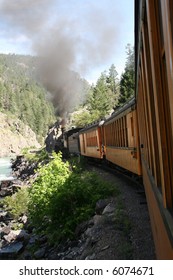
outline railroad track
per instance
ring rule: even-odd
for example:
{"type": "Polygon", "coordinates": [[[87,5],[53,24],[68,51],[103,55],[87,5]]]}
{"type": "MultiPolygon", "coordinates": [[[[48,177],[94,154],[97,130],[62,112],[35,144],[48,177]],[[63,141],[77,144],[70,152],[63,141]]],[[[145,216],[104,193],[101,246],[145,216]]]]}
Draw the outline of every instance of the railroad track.
{"type": "Polygon", "coordinates": [[[100,162],[98,159],[98,161],[88,157],[87,162],[89,166],[93,166],[108,172],[114,175],[126,180],[127,182],[131,182],[136,188],[136,193],[137,193],[142,196],[140,197],[142,198],[140,202],[140,204],[147,204],[144,187],[143,185],[142,178],[129,172],[118,166],[105,163],[106,162],[100,162]]]}

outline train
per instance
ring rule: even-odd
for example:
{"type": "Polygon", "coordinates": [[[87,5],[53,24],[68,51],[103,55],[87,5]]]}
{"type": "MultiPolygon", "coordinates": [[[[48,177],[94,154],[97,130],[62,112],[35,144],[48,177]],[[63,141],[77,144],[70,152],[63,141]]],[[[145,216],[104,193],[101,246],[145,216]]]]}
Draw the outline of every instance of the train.
{"type": "Polygon", "coordinates": [[[68,137],[66,136],[67,145],[71,153],[78,153],[85,157],[95,158],[101,160],[105,160],[130,172],[131,173],[141,177],[145,191],[150,218],[157,259],[161,259],[166,260],[173,259],[173,105],[173,0],[135,0],[135,97],[119,108],[109,117],[105,119],[91,124],[75,132],[71,131],[68,137]]]}

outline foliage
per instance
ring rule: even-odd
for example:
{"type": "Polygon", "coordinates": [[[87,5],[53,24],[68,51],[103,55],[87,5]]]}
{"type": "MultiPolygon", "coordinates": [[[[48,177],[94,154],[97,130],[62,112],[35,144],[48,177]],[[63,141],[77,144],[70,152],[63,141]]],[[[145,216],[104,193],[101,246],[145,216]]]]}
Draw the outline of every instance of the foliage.
{"type": "Polygon", "coordinates": [[[103,118],[107,115],[111,113],[111,112],[116,106],[118,102],[119,90],[119,85],[118,74],[114,65],[112,64],[110,68],[109,67],[109,71],[108,75],[106,71],[102,73],[97,81],[96,85],[91,87],[90,91],[88,91],[88,94],[85,103],[84,102],[85,107],[81,110],[75,114],[73,116],[73,120],[72,122],[74,126],[83,126],[92,122],[103,118]]]}
{"type": "Polygon", "coordinates": [[[126,65],[125,70],[121,77],[120,82],[120,94],[118,102],[119,107],[120,106],[122,105],[133,96],[134,96],[134,89],[135,83],[134,78],[135,80],[134,59],[134,47],[133,49],[129,43],[126,48],[127,50],[127,54],[126,65]]]}
{"type": "Polygon", "coordinates": [[[77,127],[82,127],[86,125],[87,124],[91,123],[93,120],[93,119],[89,111],[85,109],[84,110],[80,110],[80,112],[76,112],[73,114],[72,125],[76,126],[77,127]]]}
{"type": "Polygon", "coordinates": [[[28,208],[29,198],[28,191],[27,187],[22,187],[22,189],[21,189],[17,192],[11,196],[8,196],[4,198],[3,203],[5,207],[12,215],[15,219],[17,219],[23,214],[27,212],[28,208]]]}
{"type": "Polygon", "coordinates": [[[40,149],[42,150],[36,150],[35,152],[34,147],[30,147],[28,148],[24,148],[21,153],[25,158],[27,160],[31,163],[34,162],[41,162],[45,160],[48,160],[49,156],[48,153],[45,148],[40,149]]]}
{"type": "Polygon", "coordinates": [[[90,100],[90,107],[91,115],[92,113],[97,111],[99,112],[99,116],[97,117],[101,118],[105,116],[112,108],[112,105],[114,101],[114,96],[110,90],[107,86],[106,79],[106,73],[102,73],[100,77],[97,82],[96,86],[93,88],[93,92],[92,96],[90,100]]]}
{"type": "Polygon", "coordinates": [[[47,93],[41,85],[35,80],[36,74],[37,59],[31,56],[11,55],[0,54],[0,111],[7,113],[10,112],[25,123],[29,125],[34,132],[38,135],[42,137],[46,134],[48,127],[55,119],[53,106],[46,98],[47,93]]]}
{"type": "Polygon", "coordinates": [[[73,171],[70,171],[68,162],[64,163],[61,158],[61,154],[55,155],[54,153],[54,159],[47,165],[39,168],[39,175],[30,190],[30,198],[29,211],[33,224],[38,228],[49,233],[51,237],[56,238],[57,241],[66,237],[72,238],[76,227],[79,223],[88,219],[94,212],[94,208],[96,201],[107,196],[109,196],[116,192],[116,188],[107,184],[102,181],[100,181],[96,174],[80,170],[73,165],[73,171]]]}
{"type": "Polygon", "coordinates": [[[112,93],[114,93],[116,97],[117,98],[119,94],[119,83],[118,74],[116,70],[116,68],[114,64],[112,64],[109,69],[109,75],[107,77],[107,83],[109,88],[111,89],[112,93]]]}

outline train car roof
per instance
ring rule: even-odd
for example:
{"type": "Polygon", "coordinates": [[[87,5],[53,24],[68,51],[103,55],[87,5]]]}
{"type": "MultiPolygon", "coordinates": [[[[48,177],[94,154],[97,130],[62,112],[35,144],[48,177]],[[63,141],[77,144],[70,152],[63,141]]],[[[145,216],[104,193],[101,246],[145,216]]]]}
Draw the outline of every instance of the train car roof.
{"type": "Polygon", "coordinates": [[[79,131],[82,132],[92,129],[96,127],[98,127],[102,125],[103,125],[104,121],[105,120],[98,120],[100,121],[96,121],[92,123],[87,125],[82,129],[79,131]]]}
{"type": "Polygon", "coordinates": [[[64,135],[68,137],[75,133],[79,132],[82,128],[73,128],[69,130],[64,132],[64,135]]]}
{"type": "Polygon", "coordinates": [[[128,109],[129,111],[133,110],[136,103],[136,101],[134,97],[131,99],[122,106],[121,107],[116,109],[112,114],[112,115],[107,118],[107,119],[96,121],[92,123],[87,125],[82,129],[81,129],[79,133],[87,131],[96,127],[102,126],[104,123],[108,122],[112,119],[119,115],[125,113],[128,109]]]}
{"type": "Polygon", "coordinates": [[[105,122],[106,123],[118,116],[121,117],[118,115],[123,115],[128,112],[125,111],[129,111],[129,112],[133,110],[134,110],[136,103],[136,101],[134,97],[128,101],[122,106],[114,111],[111,116],[106,119],[105,122]]]}

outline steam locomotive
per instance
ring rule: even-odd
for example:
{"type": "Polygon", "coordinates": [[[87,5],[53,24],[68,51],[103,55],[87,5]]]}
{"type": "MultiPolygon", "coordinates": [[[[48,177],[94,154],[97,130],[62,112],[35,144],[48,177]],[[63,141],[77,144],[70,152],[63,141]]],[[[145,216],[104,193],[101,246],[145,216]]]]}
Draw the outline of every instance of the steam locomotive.
{"type": "Polygon", "coordinates": [[[142,177],[146,195],[155,245],[157,259],[173,259],[173,105],[173,4],[173,0],[135,0],[135,98],[126,103],[125,105],[117,110],[108,118],[104,121],[94,123],[74,133],[72,131],[68,134],[67,143],[70,152],[76,152],[86,157],[91,157],[99,159],[104,159],[142,177]]]}

